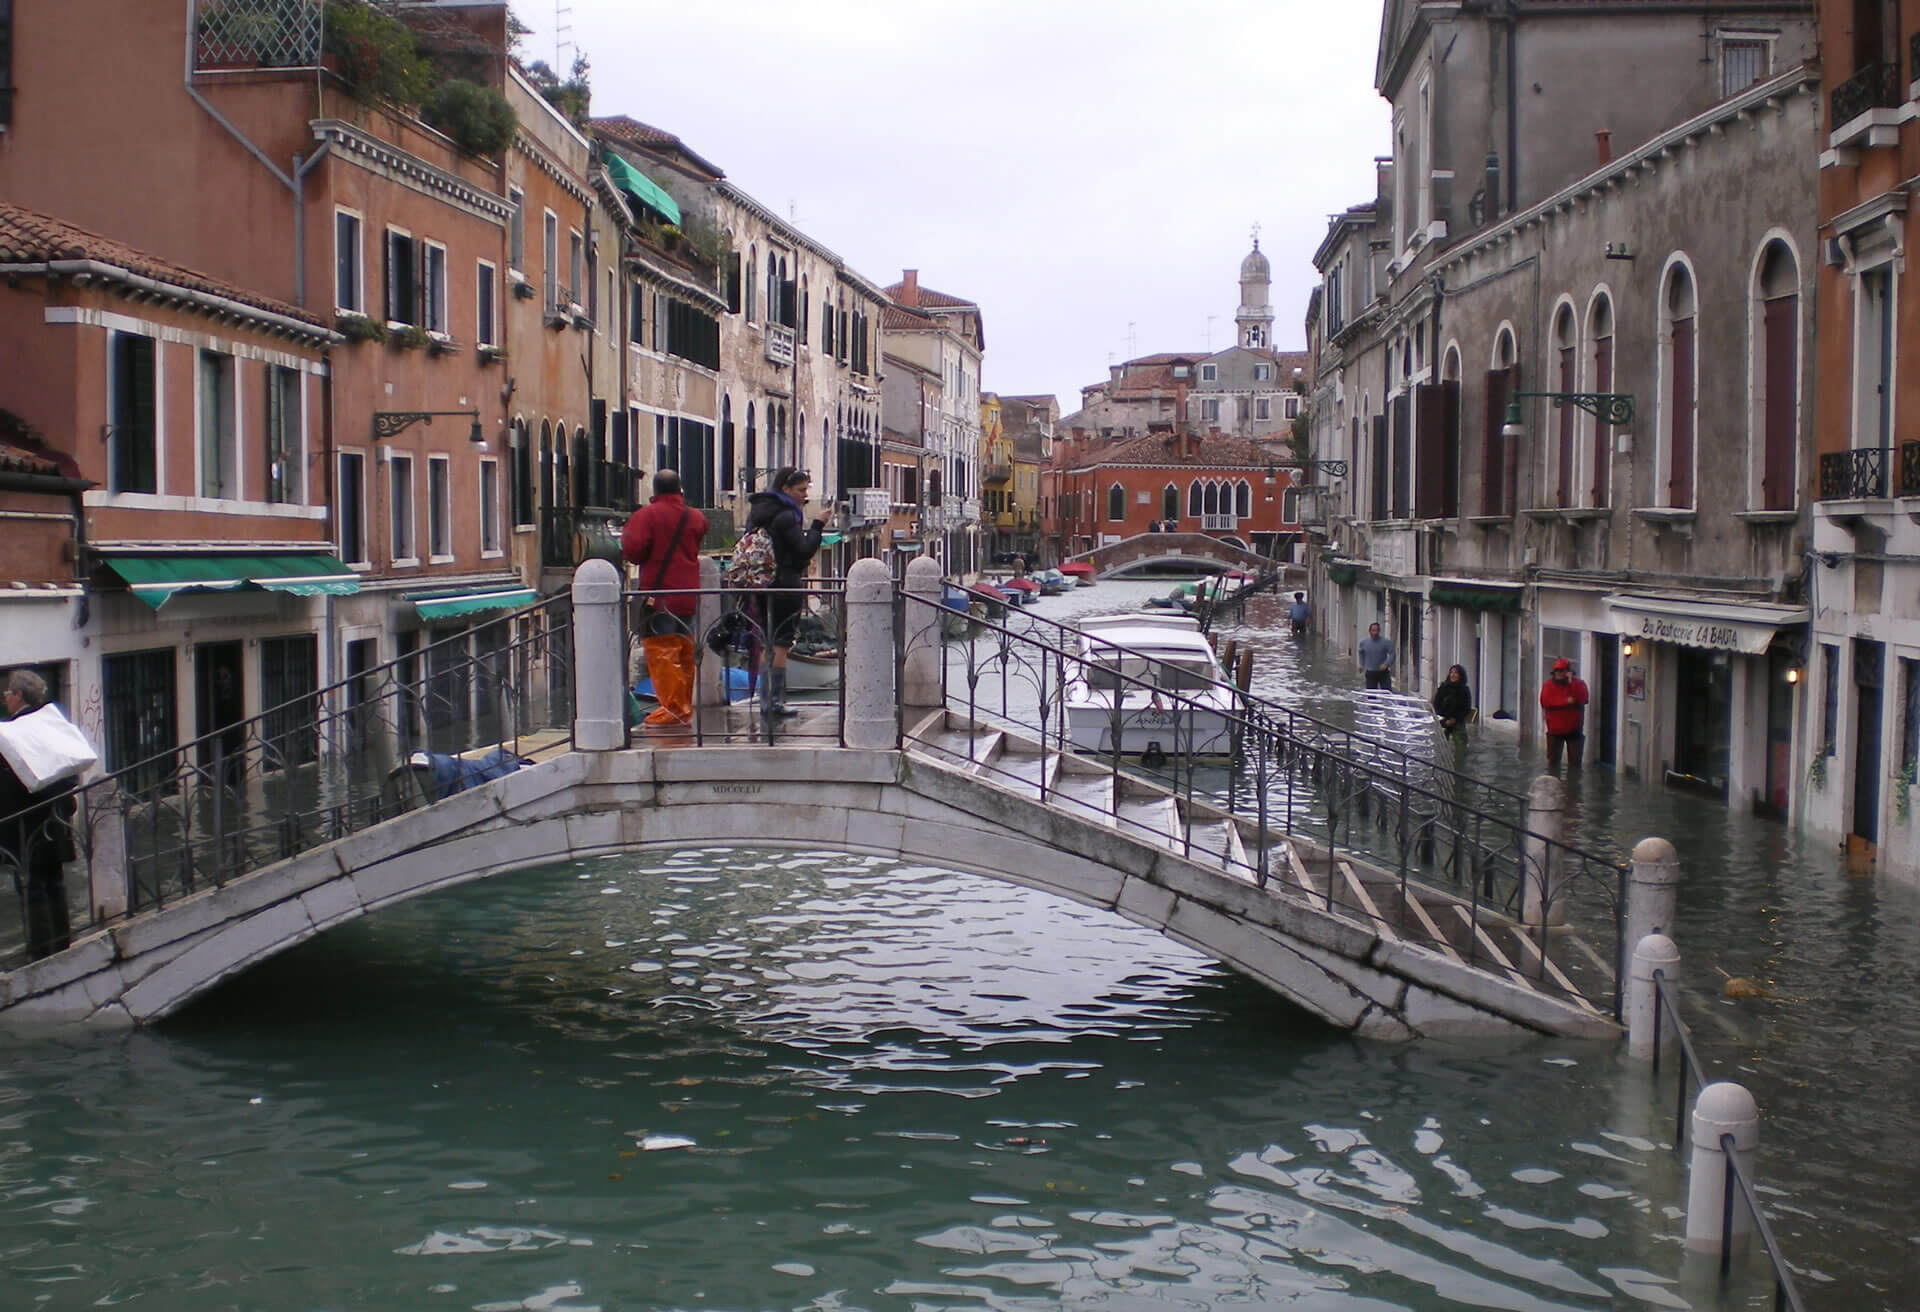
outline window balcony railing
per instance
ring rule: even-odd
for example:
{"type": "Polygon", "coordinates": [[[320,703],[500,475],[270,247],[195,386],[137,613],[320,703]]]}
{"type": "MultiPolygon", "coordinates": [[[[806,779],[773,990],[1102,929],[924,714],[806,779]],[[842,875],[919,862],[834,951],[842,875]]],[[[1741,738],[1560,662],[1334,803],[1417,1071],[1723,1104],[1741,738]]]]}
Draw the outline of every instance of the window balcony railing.
{"type": "Polygon", "coordinates": [[[1201,515],[1201,526],[1203,531],[1222,531],[1231,532],[1236,530],[1238,522],[1236,515],[1215,513],[1201,515]]]}
{"type": "Polygon", "coordinates": [[[796,351],[794,330],[781,325],[770,323],[765,326],[765,359],[779,366],[790,366],[794,364],[796,351]]]}
{"type": "Polygon", "coordinates": [[[1887,451],[1882,448],[1866,448],[1843,452],[1823,454],[1820,458],[1820,500],[1855,500],[1884,498],[1887,494],[1887,451]]]}
{"type": "Polygon", "coordinates": [[[1920,496],[1920,441],[1907,441],[1900,444],[1897,495],[1904,497],[1920,496]]]}
{"type": "Polygon", "coordinates": [[[983,467],[982,472],[982,484],[1001,484],[1010,481],[1013,476],[1013,466],[1004,464],[990,464],[983,467]]]}
{"type": "Polygon", "coordinates": [[[1897,107],[1905,100],[1905,88],[1900,81],[1900,68],[1896,63],[1868,64],[1832,89],[1830,131],[1836,131],[1873,109],[1897,107]]]}
{"type": "Polygon", "coordinates": [[[855,488],[848,491],[848,508],[851,521],[857,525],[867,525],[886,522],[891,516],[890,493],[884,488],[855,488]]]}

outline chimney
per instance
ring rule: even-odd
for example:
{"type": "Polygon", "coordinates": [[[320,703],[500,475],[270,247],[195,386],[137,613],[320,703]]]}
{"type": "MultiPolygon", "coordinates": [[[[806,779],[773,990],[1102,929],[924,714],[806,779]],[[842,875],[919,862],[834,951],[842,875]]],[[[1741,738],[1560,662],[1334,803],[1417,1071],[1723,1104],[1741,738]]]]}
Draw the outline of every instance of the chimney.
{"type": "Polygon", "coordinates": [[[918,308],[919,302],[918,269],[904,269],[900,293],[898,299],[901,304],[910,308],[918,308]]]}
{"type": "Polygon", "coordinates": [[[1598,166],[1604,167],[1611,162],[1612,156],[1610,137],[1610,129],[1599,129],[1595,133],[1598,166]]]}

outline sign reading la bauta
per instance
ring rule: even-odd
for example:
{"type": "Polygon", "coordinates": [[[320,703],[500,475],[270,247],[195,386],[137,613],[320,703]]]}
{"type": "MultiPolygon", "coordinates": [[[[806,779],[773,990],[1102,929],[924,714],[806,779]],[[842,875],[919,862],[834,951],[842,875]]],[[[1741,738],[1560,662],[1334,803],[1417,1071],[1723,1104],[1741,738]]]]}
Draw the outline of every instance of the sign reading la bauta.
{"type": "Polygon", "coordinates": [[[1781,628],[1807,622],[1807,610],[1770,605],[1688,601],[1672,598],[1617,597],[1608,599],[1616,634],[1651,642],[1757,655],[1765,653],[1781,628]]]}

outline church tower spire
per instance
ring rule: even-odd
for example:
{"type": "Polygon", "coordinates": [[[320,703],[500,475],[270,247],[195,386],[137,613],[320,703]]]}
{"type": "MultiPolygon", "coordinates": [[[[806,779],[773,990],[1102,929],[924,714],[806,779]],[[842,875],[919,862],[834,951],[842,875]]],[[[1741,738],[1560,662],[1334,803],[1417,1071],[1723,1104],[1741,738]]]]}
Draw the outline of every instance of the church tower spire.
{"type": "Polygon", "coordinates": [[[1256,222],[1253,229],[1253,246],[1251,252],[1243,259],[1239,273],[1240,301],[1236,317],[1238,345],[1244,347],[1271,351],[1274,314],[1270,302],[1271,271],[1269,261],[1259,249],[1259,226],[1256,222]]]}

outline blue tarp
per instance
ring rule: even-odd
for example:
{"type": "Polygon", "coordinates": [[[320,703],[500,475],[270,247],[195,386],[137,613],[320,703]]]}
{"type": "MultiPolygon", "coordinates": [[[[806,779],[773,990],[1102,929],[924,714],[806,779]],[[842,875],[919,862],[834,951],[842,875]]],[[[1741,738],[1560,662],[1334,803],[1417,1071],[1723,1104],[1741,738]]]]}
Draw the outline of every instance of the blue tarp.
{"type": "Polygon", "coordinates": [[[438,801],[477,785],[509,774],[532,762],[514,755],[503,748],[497,748],[486,756],[471,760],[440,753],[425,753],[430,773],[429,788],[433,800],[438,801]]]}

